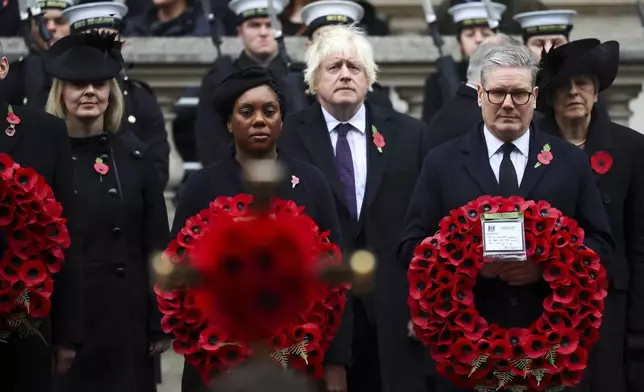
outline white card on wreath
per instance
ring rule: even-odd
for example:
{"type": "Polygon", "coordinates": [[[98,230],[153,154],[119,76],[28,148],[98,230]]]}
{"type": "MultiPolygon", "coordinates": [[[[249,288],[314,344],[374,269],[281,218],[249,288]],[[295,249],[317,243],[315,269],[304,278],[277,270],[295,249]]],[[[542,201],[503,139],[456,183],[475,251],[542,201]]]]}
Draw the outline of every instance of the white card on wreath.
{"type": "Polygon", "coordinates": [[[524,219],[522,212],[510,212],[508,213],[490,213],[482,214],[481,218],[483,250],[484,262],[502,261],[524,261],[527,259],[526,254],[524,219]]]}

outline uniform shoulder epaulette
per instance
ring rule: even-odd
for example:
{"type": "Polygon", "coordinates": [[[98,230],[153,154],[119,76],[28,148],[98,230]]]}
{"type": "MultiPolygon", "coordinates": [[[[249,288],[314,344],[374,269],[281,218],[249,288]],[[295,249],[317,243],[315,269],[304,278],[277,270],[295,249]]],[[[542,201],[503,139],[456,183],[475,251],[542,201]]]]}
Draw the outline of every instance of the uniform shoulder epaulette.
{"type": "Polygon", "coordinates": [[[127,77],[124,81],[127,87],[128,84],[132,86],[141,88],[147,91],[154,96],[156,96],[155,92],[149,84],[145,82],[140,80],[127,77]]]}
{"type": "Polygon", "coordinates": [[[135,134],[130,131],[119,132],[119,134],[130,155],[136,159],[140,159],[144,157],[147,150],[148,149],[148,145],[140,140],[135,134]]]}

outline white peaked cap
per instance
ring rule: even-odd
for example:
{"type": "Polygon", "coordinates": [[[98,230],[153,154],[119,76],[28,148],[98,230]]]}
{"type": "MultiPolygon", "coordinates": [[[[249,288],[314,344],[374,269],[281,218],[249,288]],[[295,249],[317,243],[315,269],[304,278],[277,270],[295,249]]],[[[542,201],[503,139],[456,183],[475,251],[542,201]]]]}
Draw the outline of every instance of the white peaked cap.
{"type": "MultiPolygon", "coordinates": [[[[229,9],[233,11],[237,15],[242,15],[247,11],[263,9],[268,9],[269,4],[267,0],[232,0],[229,4],[229,9]]],[[[273,0],[273,5],[277,14],[280,14],[289,3],[289,0],[273,0]]]]}
{"type": "Polygon", "coordinates": [[[70,25],[80,21],[98,18],[112,17],[117,20],[122,20],[128,12],[128,7],[122,3],[110,1],[111,2],[103,2],[89,3],[77,5],[68,8],[63,11],[62,16],[70,25]]]}
{"type": "Polygon", "coordinates": [[[309,4],[302,9],[302,20],[305,25],[310,25],[311,23],[319,18],[342,16],[348,18],[354,22],[360,22],[364,16],[364,11],[363,7],[353,1],[341,0],[321,0],[313,3],[309,4]]]}
{"type": "Polygon", "coordinates": [[[547,10],[545,11],[538,11],[522,13],[516,15],[512,18],[519,23],[523,29],[534,27],[556,25],[572,25],[572,19],[578,13],[573,10],[547,10]]]}
{"type": "MultiPolygon", "coordinates": [[[[448,12],[452,15],[454,23],[459,23],[468,20],[479,20],[483,19],[487,20],[488,16],[486,11],[485,4],[481,1],[476,1],[456,5],[448,9],[448,12]]],[[[500,21],[505,10],[506,10],[506,6],[502,4],[493,2],[492,5],[493,15],[496,21],[500,21]]]]}

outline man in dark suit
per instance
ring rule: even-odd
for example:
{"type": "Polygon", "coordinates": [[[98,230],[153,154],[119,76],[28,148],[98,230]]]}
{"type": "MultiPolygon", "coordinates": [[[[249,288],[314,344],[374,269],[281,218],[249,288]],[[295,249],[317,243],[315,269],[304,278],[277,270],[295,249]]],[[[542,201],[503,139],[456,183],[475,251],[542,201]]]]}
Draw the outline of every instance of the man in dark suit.
{"type": "MultiPolygon", "coordinates": [[[[0,342],[0,392],[37,392],[50,391],[52,386],[52,371],[60,375],[65,374],[70,368],[82,341],[83,323],[83,314],[80,255],[77,248],[73,245],[65,251],[65,259],[59,272],[54,275],[54,289],[51,299],[51,311],[37,327],[41,335],[22,336],[17,332],[13,332],[6,342],[0,342]]],[[[62,205],[64,217],[68,219],[67,227],[74,245],[75,232],[74,201],[72,184],[73,178],[73,165],[69,141],[64,121],[43,112],[24,107],[12,107],[4,103],[0,107],[0,117],[4,122],[3,127],[8,127],[7,117],[10,110],[21,120],[13,132],[0,132],[0,152],[8,155],[23,167],[32,169],[40,175],[51,188],[57,201],[62,205]]],[[[0,80],[7,75],[8,67],[7,58],[0,59],[0,80]]],[[[6,235],[0,231],[0,250],[3,254],[7,247],[6,235]]],[[[0,286],[9,283],[0,278],[0,286]]],[[[0,325],[6,322],[0,315],[0,325]]]]}
{"type": "MultiPolygon", "coordinates": [[[[427,156],[406,216],[406,221],[399,252],[399,261],[406,266],[411,261],[414,249],[423,239],[433,234],[439,228],[439,222],[449,211],[483,195],[520,196],[529,200],[545,200],[567,216],[575,219],[586,233],[584,243],[599,254],[611,277],[614,271],[608,257],[614,245],[607,218],[586,157],[582,151],[555,137],[541,132],[531,125],[538,89],[535,85],[537,70],[532,54],[526,47],[506,46],[491,50],[481,64],[481,81],[478,87],[478,102],[482,109],[483,122],[466,135],[446,143],[435,149],[427,156]],[[536,166],[537,156],[547,144],[554,158],[549,163],[536,166]]],[[[482,269],[474,292],[478,312],[489,322],[508,327],[527,327],[543,313],[543,299],[552,292],[546,282],[542,280],[542,270],[528,259],[522,262],[502,263],[488,263],[482,269]]],[[[460,391],[445,381],[439,385],[440,391],[460,391]]]]}
{"type": "Polygon", "coordinates": [[[314,164],[323,172],[334,193],[343,236],[344,254],[366,247],[375,254],[378,261],[373,294],[356,297],[354,303],[355,324],[353,346],[353,362],[349,376],[349,390],[374,392],[385,391],[417,392],[425,389],[420,360],[414,357],[414,348],[421,357],[421,347],[407,337],[406,324],[410,314],[406,301],[408,290],[406,272],[395,263],[397,240],[401,232],[404,213],[428,148],[426,127],[419,121],[397,112],[374,106],[365,101],[368,89],[376,80],[376,67],[373,57],[373,49],[363,32],[351,25],[328,26],[324,34],[313,41],[306,54],[306,80],[310,92],[317,96],[318,102],[306,110],[287,117],[281,138],[280,152],[314,164]]]}
{"type": "Polygon", "coordinates": [[[481,111],[478,105],[477,88],[480,81],[480,68],[482,60],[493,48],[507,45],[518,46],[522,45],[519,41],[502,33],[498,33],[483,40],[470,59],[467,71],[467,81],[459,86],[456,95],[441,108],[429,124],[430,136],[430,145],[432,149],[445,142],[461,136],[471,131],[471,129],[482,121],[481,111]]]}

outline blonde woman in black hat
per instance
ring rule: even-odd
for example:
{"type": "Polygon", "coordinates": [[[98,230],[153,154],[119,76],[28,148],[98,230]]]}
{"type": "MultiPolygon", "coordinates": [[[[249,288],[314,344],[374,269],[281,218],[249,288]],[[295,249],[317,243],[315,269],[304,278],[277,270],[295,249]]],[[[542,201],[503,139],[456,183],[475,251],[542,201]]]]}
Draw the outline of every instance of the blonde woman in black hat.
{"type": "Polygon", "coordinates": [[[79,211],[82,233],[75,244],[82,251],[85,311],[84,316],[85,335],[82,348],[70,373],[62,380],[56,392],[153,392],[157,389],[154,380],[152,355],[167,349],[169,344],[160,329],[160,318],[151,289],[148,262],[151,253],[165,248],[168,232],[168,223],[163,194],[151,159],[143,143],[122,138],[119,133],[123,111],[123,96],[115,79],[122,69],[121,43],[113,36],[92,31],[84,34],[73,34],[60,40],[49,49],[46,59],[47,70],[54,78],[47,105],[48,112],[65,120],[72,147],[74,166],[74,193],[79,211]]]}
{"type": "MultiPolygon", "coordinates": [[[[150,86],[142,81],[130,78],[123,72],[117,78],[124,97],[124,112],[122,117],[121,128],[122,134],[126,137],[135,137],[149,146],[149,151],[159,175],[161,185],[165,187],[169,176],[169,162],[170,148],[165,127],[165,120],[155,95],[150,86]]],[[[62,14],[62,18],[69,23],[71,34],[86,32],[95,29],[117,33],[121,33],[124,26],[124,20],[128,12],[128,7],[118,1],[103,1],[76,5],[66,9],[62,14]]]]}
{"type": "Polygon", "coordinates": [[[598,94],[611,86],[618,72],[619,60],[619,44],[614,41],[602,43],[595,39],[584,39],[563,45],[542,55],[538,107],[547,115],[540,125],[544,131],[555,133],[586,152],[609,219],[616,246],[611,262],[614,268],[609,271],[610,287],[606,302],[600,339],[592,355],[584,380],[592,392],[631,392],[644,390],[642,378],[644,362],[631,361],[638,355],[642,360],[644,330],[644,135],[624,126],[611,122],[605,110],[597,107],[598,94]],[[624,362],[630,365],[630,376],[640,384],[627,385],[624,375],[624,362]]]}

